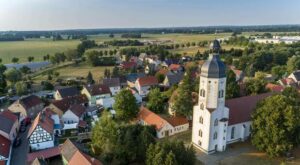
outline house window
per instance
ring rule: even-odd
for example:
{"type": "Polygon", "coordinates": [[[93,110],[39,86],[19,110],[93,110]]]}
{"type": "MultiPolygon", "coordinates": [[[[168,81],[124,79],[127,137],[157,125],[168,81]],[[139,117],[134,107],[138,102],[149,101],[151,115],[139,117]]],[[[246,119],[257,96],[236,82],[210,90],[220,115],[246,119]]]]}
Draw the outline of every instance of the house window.
{"type": "Polygon", "coordinates": [[[235,139],[234,138],[235,134],[234,136],[235,132],[235,127],[232,127],[231,132],[231,139],[235,139]]]}
{"type": "Polygon", "coordinates": [[[199,123],[202,124],[203,124],[203,119],[202,115],[199,119],[199,123]]]}
{"type": "Polygon", "coordinates": [[[218,126],[218,119],[215,119],[214,124],[214,126],[218,126]]]}
{"type": "Polygon", "coordinates": [[[214,141],[216,138],[217,140],[217,132],[215,132],[213,136],[214,141]]]}
{"type": "Polygon", "coordinates": [[[199,129],[199,136],[202,137],[202,133],[203,134],[201,129],[200,131],[199,129]]]}

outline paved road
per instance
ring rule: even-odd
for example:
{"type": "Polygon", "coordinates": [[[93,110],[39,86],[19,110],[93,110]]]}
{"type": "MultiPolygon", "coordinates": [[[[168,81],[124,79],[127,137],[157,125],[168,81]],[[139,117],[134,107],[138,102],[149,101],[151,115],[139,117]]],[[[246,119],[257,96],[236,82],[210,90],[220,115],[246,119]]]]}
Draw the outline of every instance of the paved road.
{"type": "Polygon", "coordinates": [[[27,133],[30,127],[30,124],[29,126],[28,124],[27,129],[24,133],[20,133],[19,136],[21,137],[22,141],[21,145],[19,147],[13,148],[11,158],[11,165],[26,165],[27,155],[29,148],[27,137],[27,133]]]}
{"type": "Polygon", "coordinates": [[[196,150],[196,158],[202,162],[206,165],[218,165],[220,162],[222,160],[229,157],[234,157],[250,151],[254,149],[248,145],[240,145],[242,146],[234,147],[235,148],[228,146],[227,147],[226,151],[222,152],[218,152],[213,154],[208,155],[198,150],[196,150]]]}

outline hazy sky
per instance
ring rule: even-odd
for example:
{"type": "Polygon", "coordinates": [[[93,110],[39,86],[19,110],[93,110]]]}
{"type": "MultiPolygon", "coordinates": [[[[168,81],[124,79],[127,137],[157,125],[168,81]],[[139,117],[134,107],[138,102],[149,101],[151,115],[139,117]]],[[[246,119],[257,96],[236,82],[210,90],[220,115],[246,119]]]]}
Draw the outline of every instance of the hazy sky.
{"type": "Polygon", "coordinates": [[[278,24],[300,24],[300,0],[0,0],[0,30],[41,30],[64,29],[99,28],[147,27],[164,27],[187,26],[225,25],[245,25],[278,24]]]}

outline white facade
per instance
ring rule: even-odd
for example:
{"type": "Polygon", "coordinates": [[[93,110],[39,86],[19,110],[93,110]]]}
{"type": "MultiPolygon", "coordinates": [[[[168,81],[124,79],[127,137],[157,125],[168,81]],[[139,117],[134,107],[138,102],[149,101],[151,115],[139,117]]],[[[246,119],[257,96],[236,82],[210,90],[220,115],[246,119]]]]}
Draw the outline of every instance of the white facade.
{"type": "Polygon", "coordinates": [[[51,134],[38,125],[30,136],[29,139],[29,144],[31,148],[31,149],[35,150],[39,150],[49,148],[54,147],[54,136],[55,135],[51,134]]]}
{"type": "Polygon", "coordinates": [[[68,124],[79,123],[79,119],[80,121],[81,117],[79,117],[72,112],[71,110],[68,110],[63,114],[62,119],[65,124],[68,124]]]}
{"type": "Polygon", "coordinates": [[[251,129],[251,121],[247,121],[249,122],[240,123],[228,126],[227,137],[227,144],[233,143],[239,141],[243,141],[247,139],[250,135],[251,129]]]}
{"type": "Polygon", "coordinates": [[[195,146],[203,151],[207,153],[211,153],[217,151],[224,151],[226,148],[226,136],[229,114],[229,110],[225,106],[225,96],[226,78],[208,78],[201,76],[200,79],[200,85],[199,104],[194,107],[193,114],[193,124],[192,141],[195,146]]]}
{"type": "Polygon", "coordinates": [[[102,98],[96,101],[97,106],[98,105],[101,105],[105,108],[112,108],[113,104],[115,103],[115,99],[112,97],[108,98],[102,98]]]}
{"type": "Polygon", "coordinates": [[[113,87],[109,87],[109,88],[113,97],[114,96],[119,92],[120,92],[121,88],[120,86],[117,86],[113,87]]]}

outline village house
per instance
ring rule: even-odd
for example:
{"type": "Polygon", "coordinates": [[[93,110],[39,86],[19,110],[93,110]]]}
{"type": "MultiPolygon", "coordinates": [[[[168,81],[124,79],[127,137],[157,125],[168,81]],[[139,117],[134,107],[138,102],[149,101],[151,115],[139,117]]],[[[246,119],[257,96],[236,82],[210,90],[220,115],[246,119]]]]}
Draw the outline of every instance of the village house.
{"type": "Polygon", "coordinates": [[[133,88],[135,85],[136,80],[139,78],[141,78],[147,76],[143,73],[130,73],[132,74],[128,74],[126,75],[127,85],[131,88],[133,88]]]}
{"type": "Polygon", "coordinates": [[[0,112],[0,122],[1,120],[0,129],[0,135],[1,135],[10,140],[10,141],[14,141],[14,140],[17,136],[18,131],[19,129],[19,125],[18,116],[11,112],[11,111],[6,110],[2,112],[0,112]]]}
{"type": "Polygon", "coordinates": [[[170,87],[176,84],[180,84],[178,83],[183,79],[184,75],[183,73],[176,73],[178,74],[166,75],[164,80],[162,84],[166,87],[170,87]]]}
{"type": "Polygon", "coordinates": [[[3,165],[10,165],[10,161],[12,148],[11,141],[3,136],[1,134],[0,137],[0,164],[3,165]]]}
{"type": "Polygon", "coordinates": [[[113,96],[114,96],[121,90],[120,79],[118,78],[104,78],[103,81],[103,85],[104,85],[108,86],[112,95],[113,96]]]}
{"type": "Polygon", "coordinates": [[[59,146],[54,146],[56,147],[48,148],[43,150],[35,151],[37,152],[32,152],[27,154],[27,163],[33,165],[44,165],[48,164],[45,162],[49,162],[52,158],[56,158],[60,157],[61,152],[59,146]],[[44,163],[46,164],[41,164],[44,163]]]}
{"type": "Polygon", "coordinates": [[[156,77],[154,76],[148,76],[146,77],[142,77],[137,79],[135,83],[135,88],[138,92],[140,96],[141,95],[143,97],[147,96],[148,92],[149,94],[150,89],[158,85],[158,81],[156,77]]]}
{"type": "Polygon", "coordinates": [[[290,78],[298,85],[300,85],[300,70],[298,70],[293,72],[287,77],[290,78]]]}
{"type": "Polygon", "coordinates": [[[138,115],[137,120],[138,124],[145,125],[151,125],[155,126],[157,139],[158,138],[161,138],[170,136],[180,132],[187,131],[189,128],[189,123],[187,119],[183,117],[178,117],[164,118],[156,114],[148,109],[144,107],[141,107],[138,115]]]}
{"type": "Polygon", "coordinates": [[[27,117],[31,118],[31,119],[35,118],[38,113],[44,108],[44,104],[42,100],[38,97],[34,95],[30,95],[22,98],[16,101],[8,107],[9,110],[14,113],[20,113],[20,121],[21,121],[27,117]]]}
{"type": "Polygon", "coordinates": [[[172,64],[169,66],[169,70],[174,73],[180,73],[184,72],[184,67],[179,64],[172,64]]]}
{"type": "Polygon", "coordinates": [[[64,98],[72,96],[78,95],[80,94],[79,90],[75,87],[64,87],[66,88],[57,89],[55,92],[54,96],[55,100],[62,100],[64,98]]]}
{"type": "Polygon", "coordinates": [[[54,122],[46,113],[42,112],[40,112],[34,120],[28,132],[28,133],[27,137],[29,141],[29,145],[32,151],[33,150],[40,150],[48,148],[54,147],[54,122]]]}
{"type": "Polygon", "coordinates": [[[99,84],[95,84],[91,85],[88,85],[84,86],[81,92],[81,94],[83,94],[87,96],[90,105],[95,105],[98,99],[99,100],[105,98],[109,98],[111,97],[111,93],[109,87],[107,85],[99,84]]]}
{"type": "Polygon", "coordinates": [[[124,70],[130,70],[136,68],[137,68],[137,63],[135,62],[123,62],[120,64],[120,68],[124,70]]]}
{"type": "Polygon", "coordinates": [[[236,81],[241,82],[242,82],[245,76],[244,72],[241,70],[236,69],[234,66],[230,66],[230,69],[234,72],[236,77],[236,81]]]}
{"type": "Polygon", "coordinates": [[[65,112],[69,109],[71,105],[78,104],[85,106],[88,102],[88,100],[86,96],[84,95],[77,95],[75,96],[67,97],[61,100],[56,100],[51,103],[49,103],[51,104],[47,107],[61,118],[65,112]]]}
{"type": "Polygon", "coordinates": [[[64,114],[63,113],[62,119],[65,125],[67,124],[71,124],[76,123],[78,124],[80,120],[83,120],[83,118],[86,112],[86,108],[83,106],[79,104],[75,104],[71,106],[70,107],[64,114]]]}
{"type": "Polygon", "coordinates": [[[278,81],[278,82],[281,86],[286,87],[297,87],[298,86],[296,82],[291,78],[284,78],[279,80],[278,81]]]}
{"type": "Polygon", "coordinates": [[[74,165],[102,165],[102,163],[98,160],[94,158],[79,150],[75,143],[68,139],[63,143],[63,144],[61,147],[61,155],[63,160],[63,164],[74,165]]]}
{"type": "Polygon", "coordinates": [[[267,83],[266,88],[268,90],[272,92],[282,92],[284,89],[284,87],[280,85],[271,83],[267,83]]]}

